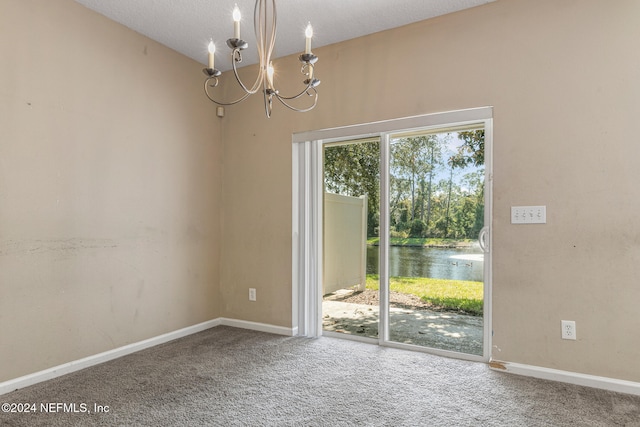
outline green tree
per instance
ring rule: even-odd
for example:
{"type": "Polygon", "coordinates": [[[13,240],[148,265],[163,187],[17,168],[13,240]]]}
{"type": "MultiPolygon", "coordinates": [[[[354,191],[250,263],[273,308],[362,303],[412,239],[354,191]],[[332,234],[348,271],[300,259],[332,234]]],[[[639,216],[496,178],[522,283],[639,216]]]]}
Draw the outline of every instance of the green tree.
{"type": "Polygon", "coordinates": [[[455,167],[451,161],[448,168],[450,168],[449,172],[449,179],[447,185],[446,206],[444,228],[444,236],[445,238],[449,237],[449,229],[451,208],[453,184],[453,174],[455,167]]]}
{"type": "MultiPolygon", "coordinates": [[[[442,237],[475,238],[483,226],[484,200],[484,176],[481,167],[484,163],[484,129],[455,133],[440,133],[393,139],[390,147],[389,206],[391,232],[400,235],[416,237],[442,237]],[[456,137],[463,142],[451,152],[451,141],[456,137]],[[444,173],[447,178],[441,179],[444,173]]],[[[324,148],[324,166],[325,190],[334,193],[355,196],[368,195],[368,233],[370,237],[379,235],[380,144],[378,140],[363,140],[324,148]]]]}
{"type": "Polygon", "coordinates": [[[443,141],[435,134],[394,140],[391,146],[391,153],[390,172],[392,181],[396,183],[395,190],[396,200],[400,201],[405,193],[401,190],[408,190],[407,196],[410,197],[411,207],[409,220],[414,221],[418,216],[421,220],[425,221],[425,202],[426,206],[426,226],[429,222],[431,205],[430,203],[433,179],[438,167],[442,166],[442,151],[443,141]]]}
{"type": "Polygon", "coordinates": [[[467,188],[468,196],[473,202],[472,204],[474,211],[473,219],[474,221],[473,225],[468,231],[467,235],[471,238],[475,238],[479,235],[480,231],[484,226],[484,169],[479,169],[475,171],[465,174],[462,181],[463,185],[467,188]]]}
{"type": "Polygon", "coordinates": [[[458,137],[463,143],[454,155],[449,158],[449,163],[455,167],[462,168],[472,165],[477,167],[484,165],[484,156],[485,134],[484,128],[479,130],[458,132],[458,137]]]}
{"type": "MultiPolygon", "coordinates": [[[[422,198],[426,197],[427,201],[427,210],[426,221],[424,217],[420,218],[425,220],[425,229],[428,229],[431,219],[431,204],[433,185],[433,180],[437,169],[443,165],[443,161],[441,159],[443,149],[442,148],[446,141],[440,141],[436,135],[430,135],[428,146],[429,163],[431,166],[428,173],[428,184],[426,194],[422,198]]],[[[421,180],[422,184],[424,185],[424,180],[421,180]]],[[[424,187],[423,191],[424,194],[424,187]]]]}
{"type": "Polygon", "coordinates": [[[484,189],[483,180],[478,180],[478,176],[475,176],[474,187],[477,193],[475,199],[462,198],[452,207],[452,189],[454,169],[463,169],[469,166],[473,166],[478,167],[484,165],[484,141],[485,133],[483,129],[458,133],[458,139],[464,142],[458,148],[456,152],[448,159],[447,163],[450,169],[450,174],[447,198],[447,206],[444,223],[444,231],[445,237],[450,237],[450,221],[454,221],[452,230],[455,236],[451,237],[475,237],[474,229],[479,225],[478,217],[480,214],[478,207],[481,203],[483,209],[483,203],[478,201],[483,198],[483,193],[484,189]],[[452,219],[452,212],[456,214],[452,219]]]}
{"type": "Polygon", "coordinates": [[[380,145],[378,140],[362,142],[354,141],[352,143],[341,145],[324,147],[324,177],[325,191],[343,195],[359,197],[366,194],[368,198],[368,217],[367,232],[368,236],[377,236],[377,231],[379,224],[379,197],[380,177],[379,173],[380,167],[380,145]]]}
{"type": "Polygon", "coordinates": [[[397,177],[392,173],[389,176],[390,180],[389,195],[390,199],[389,203],[390,215],[390,225],[393,226],[401,222],[407,222],[406,218],[410,209],[407,207],[408,205],[403,203],[410,191],[409,190],[410,186],[409,181],[403,178],[397,177]],[[405,219],[401,219],[404,215],[405,219]]]}

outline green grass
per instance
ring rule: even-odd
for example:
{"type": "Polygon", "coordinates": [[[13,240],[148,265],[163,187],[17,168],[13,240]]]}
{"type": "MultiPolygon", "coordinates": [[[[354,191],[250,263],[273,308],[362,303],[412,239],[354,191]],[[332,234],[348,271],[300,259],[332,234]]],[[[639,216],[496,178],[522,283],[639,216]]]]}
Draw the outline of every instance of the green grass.
{"type": "MultiPolygon", "coordinates": [[[[421,238],[411,237],[407,238],[395,237],[390,237],[390,246],[404,246],[427,247],[468,247],[476,240],[470,239],[454,239],[432,238],[421,238]]],[[[367,245],[379,245],[379,237],[371,237],[367,239],[367,245]]]]}
{"type": "MultiPolygon", "coordinates": [[[[469,314],[478,315],[483,315],[483,283],[481,282],[408,277],[390,277],[390,290],[402,293],[418,296],[421,300],[432,304],[436,307],[445,310],[462,311],[469,314]]],[[[378,275],[367,275],[366,289],[379,290],[379,279],[378,275]]]]}

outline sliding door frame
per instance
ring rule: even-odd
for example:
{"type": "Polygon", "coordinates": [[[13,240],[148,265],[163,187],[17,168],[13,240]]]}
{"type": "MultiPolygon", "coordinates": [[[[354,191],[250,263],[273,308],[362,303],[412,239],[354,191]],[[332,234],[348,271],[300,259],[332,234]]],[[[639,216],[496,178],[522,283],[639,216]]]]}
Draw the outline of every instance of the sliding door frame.
{"type": "MultiPolygon", "coordinates": [[[[389,266],[388,262],[389,234],[389,136],[400,131],[439,129],[450,126],[461,126],[482,123],[485,130],[485,224],[488,228],[488,238],[486,243],[490,244],[492,231],[490,224],[492,208],[492,150],[493,130],[492,125],[493,107],[477,108],[417,116],[351,126],[298,133],[293,135],[292,162],[292,325],[296,335],[311,337],[322,336],[322,242],[323,148],[325,144],[368,137],[379,137],[381,153],[380,225],[380,311],[378,339],[358,339],[391,347],[404,348],[472,360],[489,361],[491,345],[491,252],[485,253],[483,337],[483,356],[478,356],[417,346],[389,341],[388,321],[389,317],[389,266]]],[[[342,338],[352,339],[350,335],[338,334],[342,338]]]]}

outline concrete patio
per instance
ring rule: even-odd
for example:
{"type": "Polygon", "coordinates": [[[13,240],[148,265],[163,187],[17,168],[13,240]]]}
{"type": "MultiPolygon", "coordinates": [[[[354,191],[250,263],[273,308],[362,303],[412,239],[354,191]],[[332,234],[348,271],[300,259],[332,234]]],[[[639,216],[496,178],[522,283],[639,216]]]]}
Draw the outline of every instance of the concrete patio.
{"type": "MultiPolygon", "coordinates": [[[[482,355],[483,328],[483,318],[478,316],[472,316],[447,312],[439,312],[426,309],[392,308],[390,310],[390,340],[399,342],[476,355],[482,355]]],[[[378,338],[379,307],[375,305],[358,304],[338,301],[324,300],[323,305],[323,330],[374,338],[378,338]]]]}

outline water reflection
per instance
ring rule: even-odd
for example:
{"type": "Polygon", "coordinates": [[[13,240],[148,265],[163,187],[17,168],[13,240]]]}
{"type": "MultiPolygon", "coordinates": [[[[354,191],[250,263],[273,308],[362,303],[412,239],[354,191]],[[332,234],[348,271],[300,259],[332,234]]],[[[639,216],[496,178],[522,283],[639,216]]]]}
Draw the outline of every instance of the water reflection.
{"type": "MultiPolygon", "coordinates": [[[[463,249],[392,246],[389,252],[389,262],[390,276],[421,277],[440,278],[445,279],[479,281],[483,281],[483,259],[482,252],[477,248],[463,249]]],[[[379,248],[375,246],[367,246],[367,274],[378,274],[378,256],[379,248]]]]}

